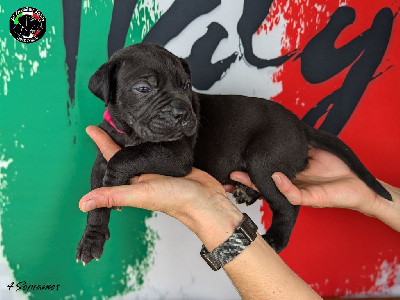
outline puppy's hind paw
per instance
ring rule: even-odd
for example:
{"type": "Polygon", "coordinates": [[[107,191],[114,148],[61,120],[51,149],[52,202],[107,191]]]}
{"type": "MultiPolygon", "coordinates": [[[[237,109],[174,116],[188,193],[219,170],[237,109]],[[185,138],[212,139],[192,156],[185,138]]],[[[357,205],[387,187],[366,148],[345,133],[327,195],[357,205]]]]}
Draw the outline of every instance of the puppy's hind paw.
{"type": "Polygon", "coordinates": [[[261,196],[259,195],[261,194],[247,186],[237,182],[236,189],[233,194],[233,196],[238,204],[246,203],[247,206],[252,204],[261,196]]]}

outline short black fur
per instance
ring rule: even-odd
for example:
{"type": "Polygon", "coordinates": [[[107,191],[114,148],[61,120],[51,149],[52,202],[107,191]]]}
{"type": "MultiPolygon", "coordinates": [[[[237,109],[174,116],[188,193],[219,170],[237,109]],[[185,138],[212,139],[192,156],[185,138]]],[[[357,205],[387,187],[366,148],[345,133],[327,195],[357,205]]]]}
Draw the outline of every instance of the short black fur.
{"type": "MultiPolygon", "coordinates": [[[[233,170],[247,171],[253,183],[257,186],[260,193],[241,185],[236,192],[237,202],[251,204],[260,196],[268,202],[273,214],[271,226],[263,237],[278,253],[287,246],[300,207],[291,205],[275,186],[271,176],[276,171],[282,172],[292,179],[307,167],[309,147],[319,147],[337,155],[371,188],[386,199],[391,200],[391,196],[369,172],[350,149],[336,137],[310,127],[301,122],[295,115],[277,103],[258,98],[233,95],[207,95],[194,92],[190,89],[190,71],[187,63],[160,46],[145,43],[133,45],[118,51],[90,78],[89,87],[92,93],[104,101],[117,128],[125,133],[120,133],[105,120],[99,125],[123,148],[107,163],[99,151],[92,171],[91,188],[128,184],[130,177],[145,173],[155,173],[173,176],[186,176],[194,166],[208,172],[224,184],[233,183],[228,176],[233,170]]],[[[101,208],[89,212],[85,231],[77,249],[77,259],[86,263],[101,256],[105,241],[111,236],[108,227],[110,208],[101,208]]]]}

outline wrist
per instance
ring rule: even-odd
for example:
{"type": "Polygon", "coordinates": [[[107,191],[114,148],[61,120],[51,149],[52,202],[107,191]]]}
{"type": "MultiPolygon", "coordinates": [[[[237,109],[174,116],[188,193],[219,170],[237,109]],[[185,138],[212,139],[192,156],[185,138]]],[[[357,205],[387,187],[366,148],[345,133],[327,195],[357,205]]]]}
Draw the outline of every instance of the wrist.
{"type": "Polygon", "coordinates": [[[383,186],[389,191],[392,196],[392,202],[378,195],[376,197],[373,208],[370,213],[366,214],[370,216],[374,217],[380,220],[395,230],[400,232],[400,188],[396,188],[384,182],[380,181],[383,186]]]}
{"type": "Polygon", "coordinates": [[[229,238],[242,221],[243,215],[231,202],[226,196],[218,194],[211,199],[207,199],[201,207],[192,208],[191,210],[187,212],[187,217],[185,222],[182,222],[196,234],[208,250],[211,251],[220,245],[229,238]]]}
{"type": "Polygon", "coordinates": [[[257,225],[251,220],[247,214],[243,214],[243,218],[240,224],[229,238],[216,248],[210,251],[203,245],[200,252],[201,256],[215,272],[238,256],[242,251],[254,241],[257,236],[257,225]]]}

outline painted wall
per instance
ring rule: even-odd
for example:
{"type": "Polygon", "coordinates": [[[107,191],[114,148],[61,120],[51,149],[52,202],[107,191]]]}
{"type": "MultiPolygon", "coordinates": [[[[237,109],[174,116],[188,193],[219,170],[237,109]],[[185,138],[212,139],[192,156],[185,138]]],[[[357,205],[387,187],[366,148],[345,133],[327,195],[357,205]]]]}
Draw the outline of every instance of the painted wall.
{"type": "MultiPolygon", "coordinates": [[[[237,293],[223,272],[212,272],[198,254],[202,243],[180,223],[164,215],[131,208],[112,213],[110,226],[111,238],[100,261],[91,263],[85,268],[75,262],[75,250],[84,228],[86,216],[78,210],[77,201],[88,191],[91,166],[95,158],[95,147],[83,130],[87,125],[100,123],[104,106],[87,89],[88,78],[118,48],[145,40],[158,43],[191,62],[195,89],[208,93],[241,94],[271,99],[283,104],[309,123],[338,135],[352,148],[375,176],[393,185],[400,186],[400,121],[399,117],[400,37],[398,14],[400,4],[394,0],[303,1],[285,0],[219,0],[200,1],[178,0],[150,1],[93,0],[29,1],[0,2],[0,224],[0,299],[131,299],[178,298],[239,299],[237,293]],[[14,11],[23,6],[34,6],[46,15],[47,31],[41,41],[31,44],[16,42],[9,33],[9,18],[14,11]],[[60,285],[58,291],[26,290],[28,285],[60,285]]],[[[302,208],[289,245],[280,256],[321,295],[400,295],[400,235],[378,221],[348,210],[302,208]]],[[[258,222],[262,234],[269,227],[271,215],[266,205],[260,201],[251,207],[239,207],[258,222]]]]}

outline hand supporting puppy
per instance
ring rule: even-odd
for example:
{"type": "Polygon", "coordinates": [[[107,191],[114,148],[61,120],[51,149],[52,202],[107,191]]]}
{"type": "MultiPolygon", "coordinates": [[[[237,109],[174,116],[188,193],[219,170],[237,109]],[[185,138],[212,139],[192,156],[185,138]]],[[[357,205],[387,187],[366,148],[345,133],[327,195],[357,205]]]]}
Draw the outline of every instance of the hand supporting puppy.
{"type": "MultiPolygon", "coordinates": [[[[309,164],[307,169],[297,175],[293,183],[283,174],[278,172],[274,173],[272,177],[277,187],[293,205],[302,205],[316,207],[334,207],[351,209],[356,210],[366,215],[374,217],[379,219],[394,229],[400,232],[400,189],[389,185],[381,181],[382,185],[392,194],[393,202],[389,201],[379,196],[354,174],[343,161],[331,153],[323,150],[314,148],[309,151],[309,164]]],[[[231,179],[238,181],[254,189],[256,189],[246,172],[232,172],[231,179]]]]}
{"type": "MultiPolygon", "coordinates": [[[[218,246],[223,240],[228,238],[241,221],[242,214],[230,201],[226,201],[226,193],[218,181],[208,174],[194,167],[192,172],[184,177],[173,177],[154,174],[145,174],[135,177],[130,180],[131,185],[126,185],[111,187],[105,187],[94,190],[84,196],[79,202],[79,206],[82,211],[86,212],[99,207],[130,206],[150,210],[163,212],[179,220],[197,234],[209,250],[218,246]],[[222,236],[204,234],[203,226],[209,226],[226,234],[222,236]],[[193,217],[194,214],[201,216],[201,218],[193,217]]],[[[87,132],[98,146],[107,161],[121,149],[106,133],[97,127],[89,126],[87,132]]]]}
{"type": "MultiPolygon", "coordinates": [[[[231,235],[242,219],[242,214],[226,196],[225,190],[219,182],[207,173],[194,168],[189,175],[180,178],[150,174],[144,174],[131,179],[130,185],[100,188],[92,191],[83,197],[79,203],[80,209],[85,212],[99,207],[128,206],[163,212],[179,220],[197,235],[209,251],[217,247],[231,235]]],[[[259,234],[255,241],[230,262],[222,267],[231,279],[243,299],[321,299],[311,288],[288,267],[259,234]]],[[[102,151],[104,158],[108,160],[120,149],[106,133],[97,127],[92,126],[87,129],[88,133],[102,151]]]]}

